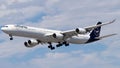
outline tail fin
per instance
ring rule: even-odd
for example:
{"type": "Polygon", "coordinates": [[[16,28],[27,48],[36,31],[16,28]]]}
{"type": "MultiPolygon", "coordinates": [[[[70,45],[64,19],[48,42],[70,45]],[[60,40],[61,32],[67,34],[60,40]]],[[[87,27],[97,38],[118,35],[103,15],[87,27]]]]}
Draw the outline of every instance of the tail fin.
{"type": "MultiPolygon", "coordinates": [[[[90,40],[89,38],[88,42],[92,42],[97,40],[99,40],[95,38],[100,36],[101,27],[102,26],[98,27],[92,30],[90,34],[90,40]]],[[[102,24],[102,22],[98,22],[96,25],[102,24]]]]}
{"type": "MultiPolygon", "coordinates": [[[[101,26],[94,29],[93,30],[90,34],[90,37],[91,39],[95,39],[95,37],[99,37],[100,35],[101,27],[101,26]]],[[[98,22],[97,25],[102,24],[102,22],[98,22]]]]}

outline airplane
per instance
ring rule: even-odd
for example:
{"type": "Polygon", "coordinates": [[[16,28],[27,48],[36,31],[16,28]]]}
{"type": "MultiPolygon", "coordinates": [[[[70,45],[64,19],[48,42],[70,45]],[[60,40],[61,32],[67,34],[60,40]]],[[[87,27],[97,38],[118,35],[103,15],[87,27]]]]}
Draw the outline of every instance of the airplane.
{"type": "Polygon", "coordinates": [[[62,31],[58,30],[54,30],[39,28],[32,27],[28,26],[18,25],[13,25],[13,24],[2,26],[1,29],[4,33],[8,34],[10,38],[10,40],[13,40],[13,36],[17,36],[21,37],[32,38],[32,39],[25,42],[24,43],[25,46],[29,48],[33,47],[39,44],[45,44],[45,43],[49,44],[48,47],[49,49],[54,50],[55,48],[63,46],[63,45],[68,46],[69,46],[70,42],[72,44],[85,44],[97,41],[107,37],[109,37],[117,34],[111,34],[103,36],[100,36],[101,26],[107,25],[112,23],[116,21],[114,20],[111,21],[106,23],[101,24],[103,23],[101,22],[99,22],[95,25],[83,28],[77,28],[73,30],[62,31]],[[53,46],[52,43],[57,43],[56,46],[53,46]]]}

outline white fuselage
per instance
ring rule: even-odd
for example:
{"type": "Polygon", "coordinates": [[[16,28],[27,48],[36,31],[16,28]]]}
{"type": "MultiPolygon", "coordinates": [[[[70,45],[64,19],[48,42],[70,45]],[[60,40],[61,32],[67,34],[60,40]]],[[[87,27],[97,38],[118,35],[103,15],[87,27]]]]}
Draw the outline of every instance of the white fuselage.
{"type": "MultiPolygon", "coordinates": [[[[63,31],[52,30],[39,28],[31,27],[27,26],[13,25],[7,25],[3,27],[2,26],[1,30],[6,33],[10,35],[15,36],[26,37],[35,39],[39,40],[44,43],[49,42],[54,42],[55,43],[62,42],[65,40],[61,39],[57,39],[49,36],[47,36],[47,34],[60,33],[63,31]]],[[[82,44],[86,43],[89,39],[90,38],[89,34],[78,34],[77,36],[73,36],[73,37],[67,39],[67,42],[75,44],[82,44]]]]}

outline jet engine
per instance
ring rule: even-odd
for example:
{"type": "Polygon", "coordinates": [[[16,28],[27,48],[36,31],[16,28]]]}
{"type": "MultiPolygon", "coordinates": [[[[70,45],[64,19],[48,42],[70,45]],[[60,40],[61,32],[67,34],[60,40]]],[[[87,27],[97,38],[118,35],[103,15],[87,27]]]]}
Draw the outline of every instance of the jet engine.
{"type": "Polygon", "coordinates": [[[54,37],[52,38],[63,39],[63,34],[58,33],[54,33],[52,36],[54,37]]]}
{"type": "Polygon", "coordinates": [[[81,28],[76,28],[76,30],[75,31],[79,34],[85,34],[87,31],[85,29],[81,28]]]}
{"type": "Polygon", "coordinates": [[[26,41],[28,42],[24,42],[24,45],[27,47],[33,47],[39,44],[39,41],[37,40],[32,40],[34,39],[30,40],[26,41]]]}

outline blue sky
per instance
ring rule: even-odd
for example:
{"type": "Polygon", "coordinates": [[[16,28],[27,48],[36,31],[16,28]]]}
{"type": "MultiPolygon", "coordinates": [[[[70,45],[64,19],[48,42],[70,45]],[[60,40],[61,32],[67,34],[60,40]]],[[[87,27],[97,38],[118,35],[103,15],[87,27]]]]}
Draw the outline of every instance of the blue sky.
{"type": "Polygon", "coordinates": [[[110,25],[108,25],[102,28],[101,36],[102,35],[104,35],[112,33],[117,33],[118,35],[108,38],[92,43],[83,45],[85,44],[78,45],[72,44],[68,47],[63,47],[55,49],[57,50],[52,51],[47,48],[47,44],[43,45],[39,45],[33,48],[27,48],[22,44],[27,40],[30,38],[26,38],[14,37],[14,40],[12,41],[9,40],[9,36],[0,31],[0,67],[3,68],[31,68],[90,68],[88,67],[95,68],[119,68],[120,66],[120,54],[119,56],[120,48],[120,37],[119,33],[120,33],[119,27],[120,23],[119,24],[120,18],[120,1],[118,0],[67,0],[0,0],[0,26],[2,26],[8,24],[19,24],[37,27],[53,29],[58,30],[67,30],[74,29],[77,27],[84,27],[96,24],[96,22],[100,21],[104,22],[109,21],[116,19],[116,22],[110,25]]]}

